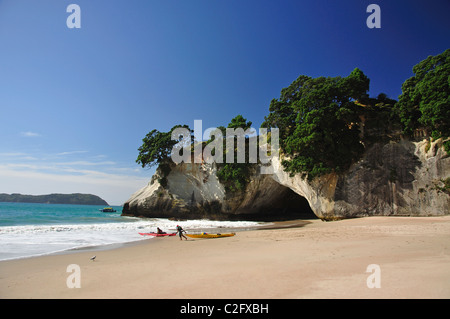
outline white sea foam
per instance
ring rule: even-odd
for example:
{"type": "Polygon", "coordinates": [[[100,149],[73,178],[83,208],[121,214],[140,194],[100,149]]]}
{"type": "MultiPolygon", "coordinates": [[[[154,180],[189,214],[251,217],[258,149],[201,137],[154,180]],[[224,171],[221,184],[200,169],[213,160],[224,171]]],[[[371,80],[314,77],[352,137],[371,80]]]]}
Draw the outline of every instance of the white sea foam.
{"type": "Polygon", "coordinates": [[[236,221],[219,221],[203,220],[173,221],[166,219],[141,219],[131,218],[123,222],[84,224],[62,225],[40,225],[6,226],[0,227],[0,260],[12,259],[49,254],[76,249],[117,244],[142,240],[149,238],[139,235],[139,232],[153,232],[158,227],[167,232],[175,232],[176,225],[181,225],[186,231],[200,231],[221,228],[228,229],[251,228],[262,224],[258,222],[236,221]]]}

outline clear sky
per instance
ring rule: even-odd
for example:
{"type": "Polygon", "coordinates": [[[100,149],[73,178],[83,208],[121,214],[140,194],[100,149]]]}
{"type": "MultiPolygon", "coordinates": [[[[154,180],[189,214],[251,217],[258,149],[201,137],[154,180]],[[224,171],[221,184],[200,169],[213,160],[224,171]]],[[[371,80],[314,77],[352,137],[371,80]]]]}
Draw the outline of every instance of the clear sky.
{"type": "Polygon", "coordinates": [[[370,96],[376,96],[382,92],[397,100],[403,82],[412,75],[412,66],[429,56],[438,54],[450,47],[450,0],[415,1],[411,0],[349,0],[335,1],[313,0],[117,0],[0,0],[0,193],[44,194],[81,192],[99,195],[111,204],[122,204],[136,191],[149,181],[154,170],[142,169],[135,163],[142,138],[152,129],[166,131],[177,124],[193,125],[195,119],[203,120],[203,129],[227,124],[236,114],[242,114],[258,128],[267,113],[271,99],[279,97],[281,90],[302,74],[310,76],[346,76],[357,66],[370,78],[370,96]],[[366,7],[373,2],[381,7],[381,29],[368,29],[366,7]],[[68,29],[66,8],[73,2],[81,7],[81,28],[68,29]]]}

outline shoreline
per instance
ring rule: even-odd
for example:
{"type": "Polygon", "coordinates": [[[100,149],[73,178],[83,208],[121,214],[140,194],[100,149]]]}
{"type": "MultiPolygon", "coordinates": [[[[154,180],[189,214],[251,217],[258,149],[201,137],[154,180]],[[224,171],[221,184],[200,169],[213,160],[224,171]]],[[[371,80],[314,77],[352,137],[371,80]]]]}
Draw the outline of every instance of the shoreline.
{"type": "Polygon", "coordinates": [[[252,230],[238,232],[236,236],[216,239],[192,239],[180,241],[178,236],[137,241],[106,250],[87,250],[10,260],[0,261],[0,298],[41,298],[45,299],[98,298],[182,298],[196,299],[239,298],[297,299],[302,298],[450,298],[450,215],[434,217],[367,217],[329,222],[317,220],[277,222],[276,229],[268,225],[252,230]],[[379,265],[381,272],[381,288],[368,288],[367,281],[370,274],[367,270],[368,265],[379,265]],[[68,265],[79,265],[81,288],[68,288],[67,281],[71,273],[67,271],[68,265]],[[94,253],[97,257],[95,261],[89,260],[94,253]]]}
{"type": "MultiPolygon", "coordinates": [[[[58,250],[44,252],[32,254],[28,254],[0,259],[0,262],[20,259],[35,258],[39,257],[74,253],[86,251],[99,251],[115,249],[125,246],[136,244],[146,239],[146,237],[138,235],[139,230],[136,227],[135,233],[137,237],[131,240],[126,241],[109,243],[87,244],[83,246],[79,246],[69,247],[58,250]]],[[[209,226],[197,228],[184,228],[189,232],[226,232],[239,232],[243,231],[254,230],[260,227],[273,226],[274,222],[260,222],[268,225],[252,225],[227,227],[219,226],[216,227],[211,225],[209,226]]],[[[47,225],[43,224],[42,227],[66,227],[89,226],[90,224],[49,224],[47,225]]],[[[169,232],[175,232],[175,229],[165,229],[169,232]]],[[[120,223],[111,223],[111,225],[120,225],[120,223]]],[[[100,223],[100,225],[108,225],[108,223],[100,223]]],[[[33,225],[29,226],[33,228],[33,225]]],[[[229,221],[233,223],[234,221],[229,221]]]]}
{"type": "MultiPolygon", "coordinates": [[[[112,250],[133,245],[138,245],[153,238],[144,238],[132,241],[117,243],[87,246],[78,247],[66,249],[59,251],[45,253],[28,256],[23,256],[0,260],[0,262],[26,259],[57,255],[74,254],[82,252],[91,252],[112,250]]],[[[195,232],[219,232],[225,230],[228,232],[239,232],[260,230],[269,229],[289,228],[302,227],[310,222],[306,220],[296,219],[297,220],[279,221],[275,221],[268,225],[234,228],[204,228],[195,232]]],[[[191,229],[190,232],[195,231],[191,229]]],[[[269,223],[268,221],[263,223],[269,223]]]]}

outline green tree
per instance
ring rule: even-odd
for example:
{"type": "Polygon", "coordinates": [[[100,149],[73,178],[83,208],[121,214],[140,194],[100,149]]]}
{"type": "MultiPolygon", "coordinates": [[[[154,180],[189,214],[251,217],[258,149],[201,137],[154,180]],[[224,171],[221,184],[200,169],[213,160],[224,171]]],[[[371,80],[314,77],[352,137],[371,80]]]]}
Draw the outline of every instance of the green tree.
{"type": "Polygon", "coordinates": [[[161,132],[155,129],[148,133],[143,139],[143,144],[138,148],[139,154],[135,161],[143,167],[150,167],[158,165],[162,173],[162,175],[159,181],[164,187],[167,182],[166,178],[170,171],[170,160],[169,160],[173,147],[180,142],[180,139],[172,140],[171,136],[173,130],[180,127],[188,129],[191,133],[191,142],[193,139],[192,132],[187,125],[176,125],[168,132],[161,132]]]}
{"type": "Polygon", "coordinates": [[[161,132],[155,129],[148,133],[142,140],[143,144],[138,148],[139,154],[136,162],[143,167],[151,167],[159,164],[164,161],[169,157],[173,147],[179,141],[171,139],[171,134],[174,129],[178,127],[187,127],[178,125],[172,128],[169,132],[161,132]]]}
{"type": "Polygon", "coordinates": [[[280,131],[280,146],[289,159],[283,161],[284,168],[293,174],[298,173],[307,173],[310,179],[327,172],[345,170],[353,161],[361,155],[363,148],[359,136],[359,115],[362,107],[354,102],[367,97],[370,81],[360,69],[356,68],[346,77],[324,77],[312,78],[302,75],[287,88],[283,89],[279,100],[271,100],[270,113],[265,119],[262,127],[278,127],[280,131]]]}
{"type": "MultiPolygon", "coordinates": [[[[450,49],[448,49],[441,54],[434,56],[430,56],[413,67],[414,76],[406,80],[402,86],[402,93],[399,98],[396,108],[406,134],[412,134],[415,129],[422,127],[429,129],[435,138],[442,137],[446,138],[450,136],[450,49]]],[[[450,145],[446,145],[447,152],[450,152],[450,145]]]]}
{"type": "MultiPolygon", "coordinates": [[[[245,138],[245,144],[246,153],[245,155],[246,163],[237,163],[237,137],[234,137],[234,163],[226,163],[226,152],[224,152],[224,159],[222,164],[218,164],[218,170],[217,175],[220,182],[224,184],[227,191],[233,192],[245,189],[250,179],[251,171],[254,164],[248,163],[248,137],[245,138]]],[[[234,129],[241,128],[245,131],[251,127],[252,123],[251,121],[247,121],[242,115],[238,115],[232,119],[226,128],[232,128],[234,129]]],[[[226,132],[225,128],[219,127],[224,134],[226,132]]],[[[226,143],[225,141],[226,137],[225,135],[224,144],[224,149],[226,143]]]]}
{"type": "Polygon", "coordinates": [[[373,142],[377,142],[383,140],[389,140],[392,133],[399,130],[401,125],[398,115],[395,110],[395,106],[397,101],[390,98],[384,93],[380,93],[376,98],[366,98],[361,100],[361,106],[364,106],[360,116],[364,118],[364,135],[363,139],[364,145],[368,146],[373,142]]]}
{"type": "Polygon", "coordinates": [[[251,121],[247,121],[242,115],[237,115],[236,117],[231,120],[227,127],[236,129],[237,128],[243,128],[244,130],[244,131],[250,128],[252,124],[252,122],[251,121]]]}
{"type": "Polygon", "coordinates": [[[311,78],[301,74],[289,87],[281,89],[281,94],[279,99],[272,99],[269,108],[269,115],[266,116],[264,121],[261,126],[269,129],[272,128],[279,128],[280,147],[285,148],[285,142],[295,129],[297,114],[297,112],[294,104],[301,99],[302,89],[307,81],[311,80],[311,78]]]}

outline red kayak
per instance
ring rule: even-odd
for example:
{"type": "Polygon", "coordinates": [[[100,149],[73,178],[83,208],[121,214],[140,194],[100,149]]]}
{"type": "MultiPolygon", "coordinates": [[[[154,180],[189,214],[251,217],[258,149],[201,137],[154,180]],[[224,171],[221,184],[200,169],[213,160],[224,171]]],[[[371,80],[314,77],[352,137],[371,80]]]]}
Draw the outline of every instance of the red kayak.
{"type": "Polygon", "coordinates": [[[164,234],[152,233],[139,233],[140,235],[147,236],[153,236],[157,237],[170,236],[174,236],[177,234],[175,233],[168,233],[164,234]]]}

